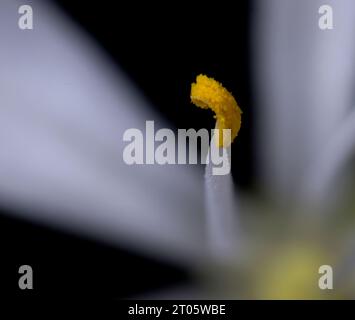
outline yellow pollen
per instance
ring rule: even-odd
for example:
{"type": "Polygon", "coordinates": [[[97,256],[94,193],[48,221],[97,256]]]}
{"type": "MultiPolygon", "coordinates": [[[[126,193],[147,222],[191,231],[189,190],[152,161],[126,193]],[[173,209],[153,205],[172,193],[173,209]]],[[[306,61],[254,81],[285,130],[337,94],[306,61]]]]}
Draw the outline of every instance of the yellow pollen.
{"type": "Polygon", "coordinates": [[[196,83],[192,83],[191,88],[191,101],[197,106],[204,109],[210,108],[215,114],[214,118],[216,119],[216,129],[218,129],[219,136],[218,147],[228,147],[238,134],[241,126],[241,114],[242,112],[232,94],[222,86],[222,84],[213,79],[201,74],[197,76],[196,83]],[[231,129],[231,141],[223,140],[223,129],[231,129]]]}

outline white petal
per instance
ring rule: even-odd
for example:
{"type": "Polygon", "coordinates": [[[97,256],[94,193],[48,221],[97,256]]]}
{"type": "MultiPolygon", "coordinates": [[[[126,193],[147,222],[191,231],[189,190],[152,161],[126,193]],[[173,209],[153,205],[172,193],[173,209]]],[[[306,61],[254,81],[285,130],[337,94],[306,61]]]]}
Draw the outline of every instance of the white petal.
{"type": "Polygon", "coordinates": [[[257,114],[259,153],[261,176],[266,191],[276,198],[286,200],[300,193],[306,167],[313,162],[347,113],[352,103],[353,96],[355,61],[355,39],[353,32],[355,25],[355,1],[327,1],[326,4],[332,5],[334,16],[334,29],[323,31],[318,26],[318,8],[325,3],[319,1],[270,0],[272,1],[258,1],[255,10],[257,14],[255,19],[256,27],[254,31],[255,77],[257,88],[256,95],[258,107],[257,114]]]}
{"type": "Polygon", "coordinates": [[[70,22],[45,2],[34,2],[34,30],[20,30],[17,26],[17,8],[22,3],[12,0],[2,0],[0,14],[0,37],[5,44],[0,51],[0,95],[1,99],[0,116],[0,204],[19,210],[26,218],[85,233],[113,243],[128,245],[173,259],[198,259],[202,244],[203,180],[202,173],[187,166],[128,166],[123,162],[122,154],[125,144],[122,139],[124,131],[129,128],[144,128],[146,120],[155,120],[156,126],[167,127],[111,61],[70,22]]]}

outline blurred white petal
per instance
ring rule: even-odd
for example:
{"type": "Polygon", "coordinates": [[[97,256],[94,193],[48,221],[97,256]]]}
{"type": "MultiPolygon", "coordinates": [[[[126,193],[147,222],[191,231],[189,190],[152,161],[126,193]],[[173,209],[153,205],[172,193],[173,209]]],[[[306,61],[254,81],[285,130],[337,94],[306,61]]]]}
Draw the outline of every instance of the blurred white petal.
{"type": "Polygon", "coordinates": [[[168,127],[151,109],[147,103],[117,69],[94,44],[62,15],[44,1],[33,1],[34,21],[34,30],[20,30],[17,25],[19,1],[1,1],[0,22],[0,37],[5,45],[0,52],[0,95],[1,99],[0,116],[0,205],[20,210],[27,218],[71,230],[83,232],[107,241],[131,246],[180,261],[198,259],[202,244],[203,182],[202,173],[187,166],[161,166],[157,165],[129,166],[123,162],[122,153],[125,144],[122,140],[124,131],[130,127],[144,129],[146,120],[154,120],[157,126],[168,127]]]}
{"type": "MultiPolygon", "coordinates": [[[[237,195],[235,191],[231,174],[221,175],[213,175],[213,170],[214,164],[210,160],[205,169],[205,195],[208,241],[211,251],[211,255],[215,261],[224,263],[229,260],[234,258],[238,253],[241,244],[240,242],[242,238],[238,218],[240,213],[238,209],[237,200],[237,195]]],[[[220,152],[211,150],[217,148],[214,135],[211,140],[210,147],[211,152],[220,152]]],[[[226,148],[223,152],[227,152],[229,165],[231,165],[231,159],[230,148],[226,148]]]]}
{"type": "Polygon", "coordinates": [[[303,197],[321,209],[322,208],[331,208],[335,205],[339,205],[336,201],[338,197],[344,190],[344,180],[351,170],[351,160],[353,160],[355,155],[355,109],[349,116],[343,120],[342,125],[337,128],[325,147],[323,151],[319,153],[317,160],[309,168],[306,181],[303,189],[304,193],[303,197]]]}
{"type": "Polygon", "coordinates": [[[259,131],[257,138],[260,163],[258,164],[265,191],[276,199],[286,201],[300,193],[306,167],[315,160],[343,119],[352,103],[353,95],[355,58],[355,40],[353,33],[355,26],[355,2],[350,0],[339,1],[331,0],[325,3],[332,6],[334,15],[334,30],[321,31],[318,26],[318,9],[325,2],[317,1],[270,0],[272,1],[257,1],[254,33],[255,71],[254,75],[257,87],[257,121],[259,131]]]}

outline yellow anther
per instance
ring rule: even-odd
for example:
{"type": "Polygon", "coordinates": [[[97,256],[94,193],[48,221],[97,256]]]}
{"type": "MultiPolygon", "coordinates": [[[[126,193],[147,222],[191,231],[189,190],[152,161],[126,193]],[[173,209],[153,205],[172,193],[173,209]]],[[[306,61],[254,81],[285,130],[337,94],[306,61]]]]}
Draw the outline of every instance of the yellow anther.
{"type": "Polygon", "coordinates": [[[222,84],[213,79],[201,74],[197,76],[196,83],[192,83],[191,88],[191,101],[197,106],[204,109],[211,108],[215,114],[214,118],[216,119],[216,127],[219,131],[219,136],[218,147],[228,147],[230,143],[234,140],[240,130],[241,122],[241,114],[242,112],[232,94],[222,86],[222,84]],[[231,141],[223,140],[223,129],[231,129],[231,141]]]}

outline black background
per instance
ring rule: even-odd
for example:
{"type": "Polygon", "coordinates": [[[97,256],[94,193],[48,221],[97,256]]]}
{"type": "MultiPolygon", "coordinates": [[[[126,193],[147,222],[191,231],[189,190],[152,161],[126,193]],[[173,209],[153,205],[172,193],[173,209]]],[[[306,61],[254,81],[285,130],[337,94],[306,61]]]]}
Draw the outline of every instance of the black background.
{"type": "MultiPolygon", "coordinates": [[[[235,182],[241,188],[251,188],[253,184],[253,135],[249,37],[252,12],[251,1],[185,2],[176,1],[156,2],[87,1],[55,0],[55,4],[92,37],[126,73],[157,109],[177,128],[214,128],[214,121],[212,112],[194,107],[189,100],[190,85],[198,74],[203,73],[221,82],[235,97],[243,111],[242,128],[232,148],[233,167],[232,171],[235,182]]],[[[11,209],[2,207],[0,214],[1,269],[0,276],[0,293],[7,295],[47,295],[75,296],[128,297],[166,286],[191,281],[190,272],[172,265],[117,248],[38,225],[12,218],[11,209]],[[18,289],[18,267],[23,264],[29,264],[35,269],[34,278],[35,290],[25,292],[18,289]]]]}

